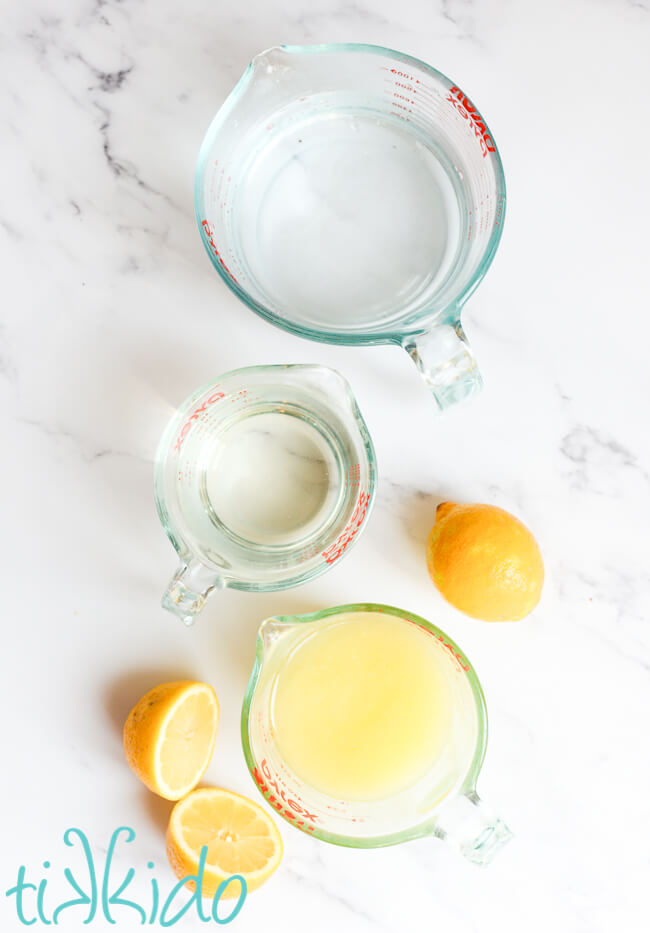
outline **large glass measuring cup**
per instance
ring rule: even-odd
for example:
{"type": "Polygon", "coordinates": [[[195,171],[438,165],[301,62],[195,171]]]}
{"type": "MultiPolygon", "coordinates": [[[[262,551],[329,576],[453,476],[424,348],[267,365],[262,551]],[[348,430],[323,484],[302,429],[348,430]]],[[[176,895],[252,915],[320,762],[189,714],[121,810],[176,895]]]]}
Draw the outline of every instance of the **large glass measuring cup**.
{"type": "Polygon", "coordinates": [[[337,607],[307,615],[274,617],[264,621],[259,630],[256,659],[243,704],[241,725],[243,748],[248,767],[261,793],[279,814],[301,830],[327,842],[361,848],[389,845],[430,834],[449,841],[474,863],[487,864],[512,833],[479,799],[475,789],[488,741],[485,699],[475,672],[462,650],[440,630],[420,617],[389,606],[365,603],[337,607]]]}
{"type": "Polygon", "coordinates": [[[476,107],[455,84],[433,68],[409,56],[376,46],[348,44],[274,47],[256,57],[213,120],[200,151],[195,182],[195,209],[202,239],[212,263],[228,286],[252,309],[275,324],[311,339],[348,344],[397,343],[410,353],[441,409],[474,393],[482,380],[460,324],[461,309],[488,269],[500,240],[505,208],[505,185],[500,158],[491,133],[476,107]]]}
{"type": "Polygon", "coordinates": [[[216,588],[228,587],[257,592],[283,589],[305,582],[332,567],[349,550],[366,523],[374,498],[376,470],[373,444],[348,383],[335,371],[322,366],[300,365],[253,366],[223,374],[217,381],[196,391],[174,414],[160,442],[155,460],[154,493],[160,520],[180,558],[180,565],[162,599],[163,606],[189,624],[203,607],[207,596],[216,588]]]}

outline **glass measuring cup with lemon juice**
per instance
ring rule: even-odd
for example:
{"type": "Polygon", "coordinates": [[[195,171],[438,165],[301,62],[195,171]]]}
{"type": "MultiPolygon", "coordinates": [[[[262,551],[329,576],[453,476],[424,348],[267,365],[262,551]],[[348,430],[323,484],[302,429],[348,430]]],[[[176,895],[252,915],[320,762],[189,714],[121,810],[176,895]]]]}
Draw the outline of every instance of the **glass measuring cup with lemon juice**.
{"type": "Polygon", "coordinates": [[[326,798],[382,808],[388,799],[402,803],[415,787],[430,802],[440,801],[457,783],[475,752],[478,729],[474,697],[460,660],[449,658],[449,648],[419,624],[380,606],[376,611],[343,607],[340,612],[318,614],[315,622],[268,620],[261,629],[265,649],[250,709],[262,724],[265,743],[281,772],[292,775],[297,784],[326,798]]]}
{"type": "Polygon", "coordinates": [[[512,835],[505,824],[480,801],[475,789],[486,748],[487,726],[484,696],[472,666],[459,647],[427,620],[391,606],[361,602],[301,616],[278,616],[265,620],[259,629],[256,658],[242,708],[242,744],[249,770],[261,793],[280,815],[304,832],[330,843],[363,848],[390,845],[426,835],[447,839],[471,861],[485,865],[512,835]]]}
{"type": "Polygon", "coordinates": [[[273,676],[272,725],[280,754],[301,781],[332,797],[350,800],[376,800],[397,794],[420,780],[440,756],[448,739],[452,714],[450,690],[435,641],[417,627],[382,614],[366,615],[345,613],[297,641],[273,676]]]}

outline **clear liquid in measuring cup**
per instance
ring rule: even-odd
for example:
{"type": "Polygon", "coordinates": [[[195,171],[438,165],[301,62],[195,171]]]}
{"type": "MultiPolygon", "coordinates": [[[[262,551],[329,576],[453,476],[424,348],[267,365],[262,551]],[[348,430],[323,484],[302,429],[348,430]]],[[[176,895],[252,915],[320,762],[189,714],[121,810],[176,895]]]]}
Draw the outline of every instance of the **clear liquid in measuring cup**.
{"type": "Polygon", "coordinates": [[[397,318],[426,291],[432,291],[448,272],[458,251],[461,232],[460,211],[450,169],[439,154],[399,121],[375,114],[325,111],[283,129],[262,147],[241,182],[235,209],[242,257],[248,272],[273,308],[290,318],[297,308],[303,321],[316,327],[338,329],[397,318]]]}
{"type": "Polygon", "coordinates": [[[289,546],[308,538],[321,529],[335,510],[340,485],[338,464],[330,444],[323,434],[307,420],[290,412],[253,411],[223,429],[207,447],[198,467],[201,497],[207,512],[218,529],[249,544],[260,546],[289,546]]]}
{"type": "Polygon", "coordinates": [[[359,537],[372,507],[376,476],[374,448],[348,382],[337,372],[320,365],[282,364],[232,370],[193,393],[171,418],[155,455],[154,490],[159,517],[182,562],[163,596],[163,605],[190,625],[212,591],[227,587],[256,592],[283,589],[312,579],[340,560],[359,537]]]}

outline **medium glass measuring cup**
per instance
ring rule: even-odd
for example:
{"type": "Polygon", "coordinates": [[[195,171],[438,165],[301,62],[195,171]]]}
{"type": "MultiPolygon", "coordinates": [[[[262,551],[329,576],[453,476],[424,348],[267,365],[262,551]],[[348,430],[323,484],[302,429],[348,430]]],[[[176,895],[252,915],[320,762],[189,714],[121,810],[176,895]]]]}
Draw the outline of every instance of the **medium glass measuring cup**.
{"type": "Polygon", "coordinates": [[[505,184],[501,162],[493,137],[480,113],[459,87],[435,69],[407,55],[372,45],[278,46],[256,56],[212,122],[200,150],[195,181],[195,209],[203,244],[222,279],[250,308],[276,325],[311,339],[346,344],[398,343],[411,355],[441,409],[478,391],[482,380],[460,323],[461,309],[487,271],[500,241],[505,209],[505,184]]]}
{"type": "Polygon", "coordinates": [[[374,498],[377,465],[372,441],[347,381],[334,370],[316,365],[273,365],[243,368],[222,375],[216,382],[199,389],[175,412],[159,444],[154,467],[154,494],[159,517],[182,562],[162,598],[162,605],[190,625],[213,589],[226,587],[257,592],[277,590],[303,583],[330,569],[350,548],[367,522],[374,498]]]}
{"type": "MultiPolygon", "coordinates": [[[[243,703],[241,723],[243,750],[249,770],[261,793],[280,815],[302,831],[330,843],[362,848],[390,845],[428,835],[447,840],[472,862],[485,865],[512,835],[508,827],[481,802],[474,787],[486,752],[487,724],[484,695],[474,669],[460,648],[444,633],[423,618],[390,606],[364,603],[336,607],[306,615],[280,616],[267,619],[259,629],[255,662],[243,703]],[[427,731],[437,729],[441,735],[436,750],[415,779],[378,797],[351,791],[348,797],[322,791],[299,775],[289,753],[280,751],[283,737],[281,718],[282,677],[293,677],[293,687],[304,692],[301,704],[321,703],[320,695],[309,696],[310,684],[325,697],[328,679],[337,677],[337,661],[321,636],[336,634],[334,627],[350,624],[370,624],[365,650],[372,653],[387,626],[395,635],[395,625],[404,627],[417,657],[429,654],[436,667],[440,708],[423,726],[408,720],[392,736],[402,758],[413,753],[403,739],[406,734],[417,746],[428,740],[427,731]],[[310,650],[316,663],[301,671],[296,661],[310,650]]],[[[387,722],[374,710],[410,700],[423,685],[412,680],[393,684],[389,702],[380,693],[360,715],[364,727],[378,717],[377,743],[384,766],[394,754],[387,722]]],[[[295,734],[301,743],[315,743],[317,748],[329,742],[345,756],[361,755],[370,760],[377,749],[358,746],[356,738],[331,732],[329,721],[314,736],[302,721],[295,734]]],[[[339,641],[341,663],[359,647],[359,643],[339,641]]],[[[398,639],[387,650],[388,667],[403,648],[398,639]]],[[[335,692],[348,689],[348,683],[335,686],[335,692]]],[[[413,707],[412,717],[428,712],[413,707]]],[[[323,700],[328,711],[336,704],[323,700]]],[[[343,765],[351,773],[347,756],[343,765]]],[[[357,658],[352,665],[364,666],[357,658]]],[[[330,767],[329,781],[336,772],[330,767]]]]}

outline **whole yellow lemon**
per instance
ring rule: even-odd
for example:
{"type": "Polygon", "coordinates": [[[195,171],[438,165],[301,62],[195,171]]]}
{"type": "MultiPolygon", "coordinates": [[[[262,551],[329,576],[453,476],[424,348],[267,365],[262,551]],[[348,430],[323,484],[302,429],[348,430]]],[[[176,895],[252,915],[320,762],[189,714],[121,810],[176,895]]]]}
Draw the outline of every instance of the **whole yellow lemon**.
{"type": "Polygon", "coordinates": [[[430,576],[445,599],[455,607],[469,616],[487,621],[513,621],[522,619],[534,609],[540,600],[544,578],[544,565],[538,545],[532,533],[512,514],[495,506],[483,504],[460,504],[445,502],[438,506],[435,523],[427,542],[427,564],[430,576]]]}

